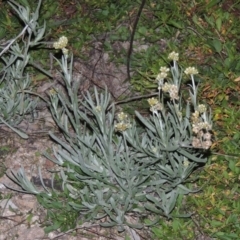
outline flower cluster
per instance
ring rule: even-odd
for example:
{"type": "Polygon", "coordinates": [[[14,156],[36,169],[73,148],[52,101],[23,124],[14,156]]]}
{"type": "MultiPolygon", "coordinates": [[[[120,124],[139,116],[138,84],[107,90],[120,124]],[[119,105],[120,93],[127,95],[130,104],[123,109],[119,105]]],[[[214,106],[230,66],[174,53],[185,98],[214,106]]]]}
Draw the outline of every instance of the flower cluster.
{"type": "Polygon", "coordinates": [[[156,79],[158,82],[158,90],[162,90],[160,89],[162,88],[164,79],[166,78],[168,73],[170,70],[169,68],[165,67],[161,67],[160,70],[159,74],[157,75],[156,79]]]}
{"type": "MultiPolygon", "coordinates": [[[[192,139],[192,146],[195,148],[199,148],[208,149],[212,144],[212,135],[210,132],[212,127],[208,120],[207,115],[207,109],[204,104],[200,104],[196,107],[197,101],[197,88],[195,84],[194,75],[198,74],[198,70],[194,67],[187,67],[184,72],[187,75],[191,75],[192,82],[191,89],[192,87],[191,95],[192,103],[195,109],[191,116],[192,131],[194,135],[192,139]]],[[[158,90],[167,93],[169,93],[170,99],[174,102],[174,106],[176,110],[177,115],[180,120],[182,119],[182,113],[179,107],[179,103],[174,100],[179,100],[179,87],[178,80],[179,82],[178,75],[178,69],[177,62],[179,59],[179,54],[173,51],[168,55],[168,59],[173,60],[173,67],[171,67],[171,71],[174,75],[173,81],[169,83],[170,82],[164,82],[167,76],[170,69],[166,67],[161,67],[159,73],[156,78],[158,82],[158,90]]],[[[147,100],[151,107],[150,109],[153,113],[163,109],[163,105],[155,98],[151,98],[147,100]]]]}
{"type": "Polygon", "coordinates": [[[209,123],[205,122],[204,122],[198,121],[200,122],[194,123],[192,125],[193,128],[192,129],[195,134],[197,134],[203,129],[207,130],[205,131],[210,131],[211,129],[211,125],[209,123]]]}
{"type": "Polygon", "coordinates": [[[68,41],[67,37],[63,36],[62,37],[61,36],[57,42],[54,42],[53,47],[56,49],[62,49],[66,47],[68,43],[68,41]]]}
{"type": "Polygon", "coordinates": [[[115,125],[115,131],[117,131],[122,132],[131,127],[130,121],[129,120],[128,115],[122,112],[120,112],[117,116],[117,118],[119,122],[116,124],[115,125]]]}
{"type": "Polygon", "coordinates": [[[160,72],[157,76],[156,80],[161,81],[167,77],[167,75],[170,70],[169,68],[165,67],[161,67],[160,70],[160,72]]]}
{"type": "Polygon", "coordinates": [[[61,37],[60,37],[58,41],[53,43],[53,47],[56,49],[62,49],[63,54],[66,56],[68,55],[68,49],[66,47],[68,43],[68,38],[64,36],[63,36],[61,37]]]}
{"type": "MultiPolygon", "coordinates": [[[[164,80],[167,76],[167,75],[170,70],[170,69],[166,67],[162,67],[160,68],[160,72],[157,76],[156,79],[158,82],[158,91],[163,90],[163,92],[168,92],[170,95],[171,100],[178,100],[179,98],[178,93],[178,89],[177,85],[173,84],[165,83],[164,85],[164,80]]],[[[173,68],[176,72],[177,70],[177,63],[176,63],[179,59],[179,53],[177,53],[173,51],[168,55],[168,59],[172,60],[174,62],[174,66],[173,68]]]]}
{"type": "Polygon", "coordinates": [[[100,113],[102,110],[101,106],[97,105],[99,106],[96,106],[95,110],[100,113]]]}
{"type": "Polygon", "coordinates": [[[178,88],[177,86],[173,84],[165,83],[162,88],[163,92],[168,92],[170,96],[171,100],[178,100],[179,98],[178,92],[178,88]]]}
{"type": "Polygon", "coordinates": [[[186,158],[184,158],[183,163],[184,167],[187,168],[190,164],[189,160],[186,158]]]}
{"type": "Polygon", "coordinates": [[[205,116],[204,118],[207,109],[205,105],[203,104],[201,104],[196,108],[199,109],[194,112],[191,117],[192,125],[192,130],[195,135],[195,137],[193,137],[192,144],[193,147],[198,148],[202,148],[207,149],[211,147],[212,143],[211,138],[212,140],[212,134],[210,133],[212,126],[205,120],[205,116]]]}
{"type": "Polygon", "coordinates": [[[200,104],[199,106],[198,104],[198,110],[201,114],[202,113],[206,112],[207,109],[205,105],[204,104],[200,104]]]}
{"type": "Polygon", "coordinates": [[[153,98],[150,98],[149,97],[148,102],[150,106],[150,111],[154,113],[155,112],[163,110],[163,106],[157,99],[152,97],[153,98]]]}
{"type": "Polygon", "coordinates": [[[205,133],[202,131],[200,131],[197,137],[193,137],[192,144],[192,145],[194,148],[198,148],[209,149],[211,147],[212,143],[211,138],[211,134],[209,133],[205,133]],[[209,137],[210,135],[210,139],[209,137]]]}
{"type": "Polygon", "coordinates": [[[184,73],[188,75],[193,75],[198,74],[198,70],[194,67],[189,67],[185,69],[184,73]]]}
{"type": "Polygon", "coordinates": [[[174,52],[172,52],[168,55],[168,59],[175,61],[178,61],[179,59],[179,53],[177,53],[173,51],[174,52]]]}

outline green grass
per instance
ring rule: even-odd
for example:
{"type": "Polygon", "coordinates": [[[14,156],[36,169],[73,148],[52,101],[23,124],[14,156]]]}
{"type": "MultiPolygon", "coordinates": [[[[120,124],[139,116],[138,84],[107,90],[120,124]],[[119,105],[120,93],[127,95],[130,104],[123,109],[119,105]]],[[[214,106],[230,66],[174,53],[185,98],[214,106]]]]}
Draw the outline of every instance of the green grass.
{"type": "MultiPolygon", "coordinates": [[[[155,239],[195,239],[197,231],[218,239],[237,239],[240,234],[240,193],[239,189],[240,157],[239,107],[240,73],[240,24],[239,20],[240,2],[231,0],[221,1],[217,0],[181,1],[146,1],[140,16],[133,40],[149,46],[146,51],[134,52],[129,56],[127,51],[122,50],[116,54],[113,49],[113,43],[117,41],[130,41],[134,23],[141,2],[127,1],[102,1],[88,0],[81,4],[77,1],[64,1],[44,0],[42,8],[41,21],[46,20],[47,24],[47,41],[55,41],[60,35],[65,35],[69,38],[71,51],[77,56],[87,58],[81,50],[94,48],[91,44],[91,40],[104,38],[104,32],[111,32],[104,43],[105,49],[115,63],[125,63],[129,60],[134,74],[130,81],[134,90],[145,94],[150,92],[157,86],[153,81],[160,67],[166,64],[166,57],[169,52],[174,50],[180,53],[181,62],[183,67],[190,65],[197,67],[200,73],[199,77],[200,87],[199,97],[212,107],[213,113],[215,141],[212,148],[212,154],[209,163],[199,175],[199,180],[195,184],[200,187],[204,185],[203,189],[197,194],[190,195],[184,202],[185,208],[194,212],[193,219],[189,218],[183,219],[177,218],[170,221],[163,220],[152,229],[155,239]]],[[[0,3],[4,8],[0,15],[0,39],[6,35],[10,37],[18,34],[19,26],[16,17],[11,13],[4,3],[0,3]]],[[[48,51],[39,49],[34,55],[42,65],[47,65],[48,51]]],[[[122,106],[131,113],[138,104],[128,103],[122,106]]],[[[34,1],[30,1],[29,5],[34,7],[34,1]]],[[[27,0],[20,0],[23,4],[27,4],[27,0]]]]}

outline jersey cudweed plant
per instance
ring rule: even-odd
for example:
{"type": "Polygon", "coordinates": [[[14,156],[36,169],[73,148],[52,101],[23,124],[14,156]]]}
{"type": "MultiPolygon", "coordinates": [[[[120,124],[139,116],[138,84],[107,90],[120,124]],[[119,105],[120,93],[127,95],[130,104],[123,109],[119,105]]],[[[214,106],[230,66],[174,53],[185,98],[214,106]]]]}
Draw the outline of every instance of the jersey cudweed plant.
{"type": "MultiPolygon", "coordinates": [[[[178,53],[173,52],[168,55],[173,64],[169,67],[163,66],[156,78],[159,97],[147,99],[150,106],[150,117],[144,117],[136,111],[136,121],[123,112],[117,113],[107,90],[99,92],[95,87],[93,92],[87,92],[85,98],[81,101],[78,95],[78,89],[81,81],[72,79],[73,56],[69,62],[67,45],[68,39],[64,36],[52,45],[56,49],[61,49],[63,54],[61,61],[57,60],[61,68],[62,78],[65,84],[65,92],[61,91],[55,88],[49,92],[50,111],[63,136],[59,138],[51,132],[50,137],[58,144],[58,148],[53,149],[54,157],[44,154],[59,166],[59,172],[52,180],[52,189],[46,188],[40,172],[40,179],[45,191],[40,190],[29,181],[22,168],[16,173],[12,172],[10,178],[20,185],[24,192],[36,195],[39,201],[48,211],[48,231],[59,229],[64,232],[82,222],[96,222],[105,227],[117,227],[119,231],[124,231],[125,227],[141,228],[145,225],[139,220],[146,216],[151,219],[153,224],[162,217],[171,218],[175,216],[174,208],[179,195],[185,195],[193,192],[184,185],[196,168],[207,161],[206,154],[212,143],[211,125],[211,117],[206,105],[198,102],[197,97],[197,88],[194,77],[199,72],[193,67],[187,68],[183,73],[191,78],[190,91],[190,100],[185,103],[180,94],[181,81],[183,74],[177,63],[179,59],[178,53]]],[[[23,31],[3,48],[1,55],[3,67],[1,73],[1,110],[0,121],[13,129],[22,136],[27,137],[13,127],[35,108],[35,103],[31,99],[29,93],[30,76],[27,74],[26,67],[32,61],[29,51],[32,46],[37,46],[44,35],[45,26],[39,27],[37,22],[41,0],[35,13],[30,13],[29,9],[18,5],[13,1],[9,1],[25,25],[23,31]],[[23,44],[19,44],[18,37],[23,38],[23,44]]]]}
{"type": "MultiPolygon", "coordinates": [[[[64,139],[50,133],[51,138],[58,143],[59,147],[54,149],[54,158],[47,154],[45,156],[61,167],[58,176],[61,180],[62,190],[68,194],[67,202],[72,211],[77,212],[74,225],[80,222],[95,222],[99,220],[99,224],[106,227],[117,226],[118,231],[123,231],[127,225],[132,228],[141,228],[145,225],[140,221],[141,218],[151,216],[152,224],[156,223],[161,217],[172,218],[174,214],[174,208],[179,195],[184,195],[194,192],[185,186],[186,181],[196,168],[207,161],[206,154],[212,143],[211,124],[211,117],[206,105],[199,103],[197,99],[197,87],[195,81],[195,76],[199,72],[193,67],[187,68],[183,73],[178,66],[179,55],[173,51],[168,58],[173,62],[170,67],[161,67],[157,78],[159,97],[147,99],[150,106],[150,117],[144,117],[136,110],[136,121],[123,112],[116,114],[114,105],[110,101],[110,95],[107,90],[99,92],[95,87],[93,93],[87,92],[83,101],[78,98],[78,86],[82,83],[72,79],[72,69],[73,57],[68,61],[68,52],[62,56],[61,62],[57,60],[62,70],[62,78],[65,83],[66,90],[65,94],[57,89],[50,92],[50,109],[53,117],[62,132],[64,139]],[[180,94],[182,76],[191,78],[190,91],[190,99],[185,103],[180,94]]],[[[43,205],[57,199],[57,194],[63,194],[54,188],[54,180],[52,189],[46,188],[42,182],[46,192],[41,192],[26,178],[23,168],[13,174],[12,179],[20,185],[25,192],[37,195],[43,205]]],[[[66,43],[61,49],[65,52],[66,43]]]]}

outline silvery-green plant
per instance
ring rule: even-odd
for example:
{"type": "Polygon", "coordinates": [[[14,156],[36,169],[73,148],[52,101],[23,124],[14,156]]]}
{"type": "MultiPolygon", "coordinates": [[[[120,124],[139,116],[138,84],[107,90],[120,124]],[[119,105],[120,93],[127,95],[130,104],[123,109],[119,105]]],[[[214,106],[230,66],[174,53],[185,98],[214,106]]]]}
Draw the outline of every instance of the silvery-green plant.
{"type": "MultiPolygon", "coordinates": [[[[174,52],[168,55],[173,64],[170,68],[162,67],[156,79],[158,83],[159,98],[152,98],[148,99],[151,113],[150,117],[144,117],[136,111],[136,121],[123,112],[116,114],[114,105],[107,90],[99,92],[95,87],[93,93],[87,92],[84,100],[79,100],[78,93],[79,81],[73,80],[72,73],[72,67],[73,57],[69,62],[66,54],[62,58],[62,62],[58,61],[62,70],[62,78],[65,82],[66,92],[55,89],[51,90],[50,97],[51,105],[50,109],[53,117],[63,134],[64,140],[50,133],[51,138],[58,143],[59,147],[54,149],[54,158],[46,153],[46,157],[61,166],[59,175],[62,180],[62,188],[69,193],[69,205],[78,212],[80,221],[96,221],[101,219],[101,225],[107,227],[117,226],[119,231],[123,231],[126,225],[136,229],[144,226],[138,219],[149,214],[155,215],[154,223],[162,216],[172,219],[178,195],[184,195],[194,192],[186,187],[185,183],[196,168],[207,161],[206,152],[211,145],[211,117],[207,108],[204,104],[199,104],[197,98],[197,88],[194,77],[198,73],[196,69],[192,67],[187,68],[184,73],[191,78],[190,91],[190,100],[184,104],[180,93],[181,80],[183,73],[177,64],[178,54],[174,52]],[[84,183],[80,187],[76,187],[78,183],[84,183]],[[172,78],[167,77],[170,71],[172,78]]],[[[45,196],[41,191],[37,191],[33,184],[26,180],[23,168],[17,173],[13,173],[13,179],[22,187],[25,192],[45,196]]],[[[48,199],[52,196],[49,190],[48,199]]],[[[58,191],[53,188],[54,194],[58,191]]]]}
{"type": "Polygon", "coordinates": [[[30,74],[26,71],[27,66],[31,65],[33,61],[31,58],[30,52],[31,48],[38,46],[45,33],[45,25],[40,27],[37,22],[39,15],[39,11],[41,3],[40,0],[35,12],[31,13],[28,7],[24,7],[12,0],[8,1],[8,2],[14,10],[25,26],[19,35],[15,38],[6,42],[6,44],[0,45],[1,70],[0,73],[1,78],[0,83],[0,124],[5,124],[17,133],[23,138],[27,138],[27,135],[16,128],[19,123],[24,119],[31,121],[37,104],[37,100],[31,92],[31,79],[30,74]]]}

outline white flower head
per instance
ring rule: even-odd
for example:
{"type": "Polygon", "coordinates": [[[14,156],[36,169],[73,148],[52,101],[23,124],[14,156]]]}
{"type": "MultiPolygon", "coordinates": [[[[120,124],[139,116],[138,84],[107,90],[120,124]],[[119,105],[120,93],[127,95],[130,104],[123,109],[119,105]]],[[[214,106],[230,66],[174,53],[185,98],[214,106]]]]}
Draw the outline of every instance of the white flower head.
{"type": "Polygon", "coordinates": [[[155,153],[157,153],[157,148],[156,147],[152,147],[152,151],[155,153]]]}
{"type": "Polygon", "coordinates": [[[116,124],[115,124],[114,128],[115,126],[115,131],[123,132],[124,131],[131,127],[131,124],[129,123],[120,122],[116,124]]]}
{"type": "Polygon", "coordinates": [[[178,87],[176,85],[172,84],[170,89],[169,90],[169,94],[171,99],[174,100],[174,99],[178,100],[179,99],[178,92],[178,87]]]}
{"type": "Polygon", "coordinates": [[[168,55],[168,59],[175,61],[178,61],[179,59],[179,53],[177,53],[173,51],[174,52],[172,52],[168,55]]]}
{"type": "Polygon", "coordinates": [[[160,81],[167,77],[167,73],[165,72],[160,72],[157,76],[156,80],[160,81]]]}
{"type": "Polygon", "coordinates": [[[97,112],[101,112],[102,110],[101,106],[99,105],[95,107],[95,109],[97,112]]]}
{"type": "Polygon", "coordinates": [[[117,116],[118,120],[120,121],[124,121],[128,119],[128,115],[123,112],[120,112],[117,116]]]}
{"type": "Polygon", "coordinates": [[[167,83],[164,83],[163,87],[162,88],[163,92],[169,92],[169,91],[171,88],[171,84],[167,83]]]}
{"type": "Polygon", "coordinates": [[[198,106],[198,110],[201,114],[202,113],[206,112],[207,109],[205,105],[203,104],[199,104],[198,106]]]}
{"type": "Polygon", "coordinates": [[[198,74],[198,70],[194,67],[189,67],[185,69],[184,73],[188,75],[193,75],[198,74]]]}
{"type": "Polygon", "coordinates": [[[183,164],[186,169],[190,164],[189,160],[188,159],[184,157],[183,164]]]}
{"type": "Polygon", "coordinates": [[[68,43],[68,38],[64,36],[62,36],[62,38],[61,36],[57,42],[54,42],[53,47],[56,49],[62,49],[66,47],[68,43]]]}
{"type": "Polygon", "coordinates": [[[159,103],[158,99],[157,99],[153,97],[151,98],[150,98],[147,100],[150,106],[153,106],[158,104],[159,103]]]}
{"type": "Polygon", "coordinates": [[[198,111],[194,111],[196,112],[192,113],[192,115],[191,119],[193,123],[198,123],[199,122],[199,118],[200,112],[198,111]]]}
{"type": "Polygon", "coordinates": [[[160,70],[161,73],[166,73],[170,71],[170,69],[166,67],[161,67],[160,70]]]}
{"type": "Polygon", "coordinates": [[[150,107],[150,111],[154,113],[159,112],[157,111],[162,111],[163,109],[163,105],[161,103],[157,103],[157,104],[150,107]]]}
{"type": "Polygon", "coordinates": [[[166,78],[167,77],[167,73],[171,70],[169,68],[165,67],[161,67],[160,69],[160,73],[157,75],[156,80],[160,81],[166,78]]]}

